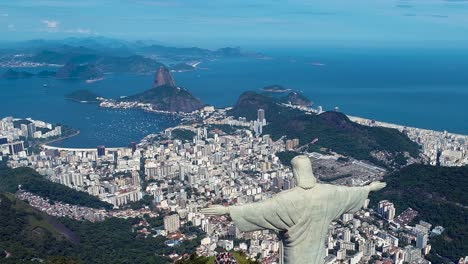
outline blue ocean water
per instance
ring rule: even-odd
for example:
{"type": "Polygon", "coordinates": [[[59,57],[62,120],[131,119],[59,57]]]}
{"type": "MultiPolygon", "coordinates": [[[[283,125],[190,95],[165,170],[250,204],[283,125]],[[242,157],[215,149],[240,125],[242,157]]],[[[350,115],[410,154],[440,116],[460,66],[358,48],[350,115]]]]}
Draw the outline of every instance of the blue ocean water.
{"type": "Polygon", "coordinates": [[[118,147],[127,146],[132,141],[138,141],[148,134],[156,133],[168,127],[178,124],[179,120],[172,116],[148,113],[143,111],[135,110],[105,109],[101,108],[96,104],[85,104],[73,102],[65,99],[65,95],[74,90],[83,89],[88,89],[102,96],[116,98],[120,96],[140,92],[150,87],[152,76],[147,75],[108,75],[103,81],[92,83],[86,83],[82,81],[66,81],[62,80],[33,78],[17,80],[0,80],[1,101],[0,106],[0,117],[11,116],[24,118],[28,117],[53,123],[61,123],[81,130],[79,135],[51,144],[56,146],[93,148],[99,145],[104,145],[108,147],[118,147]],[[43,88],[44,83],[49,85],[43,88]]]}
{"type": "MultiPolygon", "coordinates": [[[[248,90],[259,91],[262,87],[273,84],[279,84],[292,89],[300,90],[314,102],[314,106],[322,105],[326,110],[338,106],[343,113],[410,126],[468,134],[468,50],[425,50],[355,49],[349,50],[319,49],[315,50],[271,50],[264,52],[272,57],[267,59],[240,58],[205,61],[200,64],[198,71],[174,73],[177,84],[187,88],[206,103],[217,106],[229,106],[234,104],[241,93],[248,90]]],[[[0,116],[30,117],[50,122],[66,124],[80,129],[80,135],[54,144],[69,147],[93,147],[103,144],[109,147],[125,146],[132,141],[137,141],[146,135],[177,124],[178,120],[171,116],[152,114],[137,110],[117,110],[101,109],[97,105],[76,103],[66,100],[64,95],[78,89],[89,89],[104,97],[111,98],[138,93],[149,88],[152,82],[153,75],[107,75],[103,81],[92,83],[35,78],[18,80],[0,80],[0,116]]]]}
{"type": "Polygon", "coordinates": [[[244,59],[205,62],[199,65],[203,70],[175,74],[178,84],[188,88],[203,100],[218,106],[226,106],[234,104],[241,91],[254,90],[273,84],[278,84],[301,91],[314,102],[314,106],[320,105],[329,110],[338,106],[343,113],[404,125],[464,134],[468,134],[468,50],[383,50],[379,49],[365,50],[348,50],[322,49],[317,51],[304,50],[295,52],[282,50],[267,51],[271,54],[277,54],[273,58],[260,60],[244,59]]]}

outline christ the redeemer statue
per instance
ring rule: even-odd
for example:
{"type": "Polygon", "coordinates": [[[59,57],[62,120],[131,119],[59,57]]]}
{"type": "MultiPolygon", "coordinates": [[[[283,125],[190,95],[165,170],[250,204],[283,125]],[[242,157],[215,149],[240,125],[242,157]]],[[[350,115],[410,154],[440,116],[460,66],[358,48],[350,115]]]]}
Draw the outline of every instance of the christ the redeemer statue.
{"type": "Polygon", "coordinates": [[[303,263],[314,264],[323,263],[325,255],[325,242],[329,225],[332,221],[345,213],[353,213],[361,209],[370,191],[378,191],[385,187],[386,183],[374,182],[369,185],[361,187],[350,187],[316,183],[316,179],[313,174],[310,160],[307,156],[301,155],[292,159],[293,174],[297,184],[295,188],[279,193],[271,198],[260,202],[228,207],[219,205],[200,210],[204,215],[220,215],[229,214],[239,230],[245,232],[263,230],[271,230],[278,231],[282,246],[280,250],[280,263],[289,264],[296,264],[303,263]]]}

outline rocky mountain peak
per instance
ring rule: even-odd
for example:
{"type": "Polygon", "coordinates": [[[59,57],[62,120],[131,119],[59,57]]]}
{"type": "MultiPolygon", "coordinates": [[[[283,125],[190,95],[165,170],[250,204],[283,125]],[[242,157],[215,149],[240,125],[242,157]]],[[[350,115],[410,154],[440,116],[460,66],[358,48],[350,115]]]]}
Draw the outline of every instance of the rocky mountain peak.
{"type": "Polygon", "coordinates": [[[153,87],[166,86],[168,86],[175,87],[176,85],[175,81],[168,69],[165,67],[161,66],[158,70],[155,76],[153,84],[153,87]]]}

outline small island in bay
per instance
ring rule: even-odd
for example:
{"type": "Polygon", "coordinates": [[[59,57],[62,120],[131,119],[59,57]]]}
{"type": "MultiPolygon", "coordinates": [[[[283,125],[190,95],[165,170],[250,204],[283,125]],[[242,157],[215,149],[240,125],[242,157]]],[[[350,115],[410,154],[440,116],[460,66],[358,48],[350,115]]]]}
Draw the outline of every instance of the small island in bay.
{"type": "Polygon", "coordinates": [[[42,71],[41,71],[36,74],[37,77],[43,78],[54,77],[56,76],[56,72],[55,71],[51,71],[46,70],[42,71]]]}
{"type": "Polygon", "coordinates": [[[32,73],[24,71],[17,71],[10,69],[9,69],[1,75],[1,78],[8,79],[18,79],[29,78],[35,76],[32,73]]]}
{"type": "Polygon", "coordinates": [[[75,79],[92,80],[99,79],[103,77],[103,71],[95,65],[93,64],[81,64],[67,63],[64,67],[60,68],[56,75],[57,78],[62,79],[75,79]]]}
{"type": "Polygon", "coordinates": [[[196,67],[190,64],[186,63],[177,63],[179,64],[172,65],[170,69],[171,71],[176,72],[182,72],[191,71],[196,69],[196,67]]]}
{"type": "Polygon", "coordinates": [[[284,93],[289,91],[291,90],[280,85],[270,85],[265,87],[261,89],[266,92],[277,93],[284,93]]]}
{"type": "Polygon", "coordinates": [[[84,103],[97,103],[100,101],[96,99],[100,96],[89,90],[83,89],[82,90],[78,90],[74,91],[71,93],[66,95],[65,97],[70,100],[77,102],[84,103]]]}

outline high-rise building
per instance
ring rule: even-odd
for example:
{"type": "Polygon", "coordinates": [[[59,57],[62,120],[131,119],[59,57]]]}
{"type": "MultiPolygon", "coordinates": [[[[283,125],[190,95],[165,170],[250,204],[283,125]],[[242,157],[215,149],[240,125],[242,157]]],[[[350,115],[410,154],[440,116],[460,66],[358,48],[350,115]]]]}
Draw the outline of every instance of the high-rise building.
{"type": "Polygon", "coordinates": [[[393,221],[393,220],[395,216],[395,209],[394,204],[390,202],[387,200],[383,200],[379,202],[378,207],[378,213],[384,218],[389,221],[393,221]]]}
{"type": "Polygon", "coordinates": [[[65,173],[61,175],[60,178],[60,183],[66,186],[70,186],[69,187],[71,186],[70,175],[65,173]]]}
{"type": "Polygon", "coordinates": [[[351,240],[351,232],[347,227],[343,232],[343,240],[346,242],[350,242],[351,240]]]}
{"type": "Polygon", "coordinates": [[[130,145],[132,152],[133,153],[136,151],[137,147],[137,143],[135,142],[131,142],[130,145]]]}
{"type": "Polygon", "coordinates": [[[28,137],[28,126],[25,124],[20,124],[20,130],[21,130],[24,137],[28,137]]]}
{"type": "Polygon", "coordinates": [[[36,127],[34,123],[29,123],[27,126],[28,136],[29,138],[33,138],[34,136],[35,131],[36,133],[36,127]]]}
{"type": "Polygon", "coordinates": [[[24,145],[23,141],[19,141],[21,142],[15,142],[8,144],[10,155],[15,155],[24,150],[24,145]]]}
{"type": "Polygon", "coordinates": [[[350,213],[346,213],[342,215],[342,221],[346,223],[347,223],[352,220],[353,220],[354,216],[354,215],[350,213]]]}
{"type": "Polygon", "coordinates": [[[355,250],[355,244],[351,242],[340,241],[340,249],[343,249],[353,251],[355,250]]]}
{"type": "Polygon", "coordinates": [[[8,138],[0,138],[0,145],[5,144],[9,143],[8,142],[8,138]]]}
{"type": "Polygon", "coordinates": [[[414,263],[419,260],[421,259],[421,250],[410,245],[409,245],[404,248],[405,252],[404,262],[405,261],[409,263],[414,263]]]}
{"type": "Polygon", "coordinates": [[[299,139],[295,138],[297,139],[286,140],[286,150],[292,150],[299,145],[299,139]]]}
{"type": "Polygon", "coordinates": [[[180,228],[180,224],[179,215],[177,214],[172,214],[174,215],[165,216],[164,219],[164,226],[165,230],[169,233],[175,232],[180,228]]]}
{"type": "Polygon", "coordinates": [[[182,183],[185,179],[185,167],[181,165],[179,167],[179,179],[182,183]]]}
{"type": "Polygon", "coordinates": [[[78,186],[79,187],[83,186],[83,175],[79,173],[74,173],[71,178],[74,186],[78,186]]]}
{"type": "Polygon", "coordinates": [[[262,122],[261,124],[258,120],[254,120],[256,121],[253,121],[253,129],[255,133],[256,136],[260,136],[261,135],[263,131],[263,127],[262,122]]]}
{"type": "Polygon", "coordinates": [[[364,247],[364,255],[366,256],[370,256],[375,255],[375,246],[374,241],[370,240],[369,240],[365,242],[364,247]]]}
{"type": "Polygon", "coordinates": [[[416,246],[419,249],[424,249],[422,248],[426,247],[428,240],[428,235],[422,232],[417,233],[416,246]]]}
{"type": "Polygon", "coordinates": [[[346,258],[346,249],[341,249],[337,251],[337,260],[345,260],[346,258]]]}
{"type": "Polygon", "coordinates": [[[257,120],[260,124],[265,125],[266,125],[265,113],[264,109],[258,109],[257,113],[258,117],[257,120]]]}
{"type": "Polygon", "coordinates": [[[97,148],[97,153],[98,157],[104,156],[106,154],[105,151],[105,146],[103,145],[99,146],[97,148]]]}

